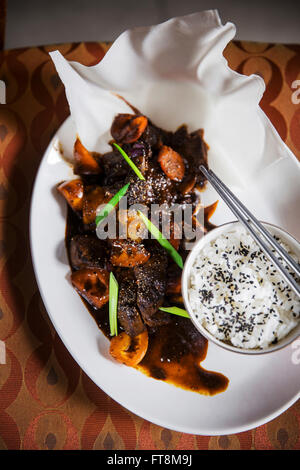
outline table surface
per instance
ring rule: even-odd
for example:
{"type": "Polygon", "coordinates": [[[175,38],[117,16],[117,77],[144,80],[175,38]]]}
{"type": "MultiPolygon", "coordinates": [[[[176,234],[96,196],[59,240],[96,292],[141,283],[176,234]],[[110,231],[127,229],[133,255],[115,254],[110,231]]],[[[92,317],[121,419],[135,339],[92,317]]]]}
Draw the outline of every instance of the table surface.
{"type": "MultiPolygon", "coordinates": [[[[219,437],[199,436],[170,431],[139,418],[119,405],[93,384],[74,361],[58,337],[50,321],[40,298],[32,268],[29,243],[28,222],[31,191],[40,160],[52,136],[69,113],[63,86],[47,53],[58,48],[68,60],[75,60],[87,65],[96,64],[109,48],[109,43],[74,43],[55,46],[39,47],[6,51],[0,54],[0,79],[5,81],[7,89],[7,105],[0,105],[0,209],[1,223],[0,246],[0,338],[6,345],[6,364],[0,364],[0,449],[208,449],[300,449],[300,401],[274,420],[265,425],[243,433],[219,437]]],[[[255,72],[264,78],[267,88],[260,105],[294,154],[300,159],[300,105],[292,103],[293,82],[300,79],[300,45],[280,45],[244,42],[231,42],[224,53],[232,69],[248,75],[255,72]]]]}

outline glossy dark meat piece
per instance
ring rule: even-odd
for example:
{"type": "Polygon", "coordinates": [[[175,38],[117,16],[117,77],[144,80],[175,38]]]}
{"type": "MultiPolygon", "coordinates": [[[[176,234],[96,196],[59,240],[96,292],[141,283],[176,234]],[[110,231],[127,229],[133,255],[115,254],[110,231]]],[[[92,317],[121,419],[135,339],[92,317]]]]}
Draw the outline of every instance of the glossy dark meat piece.
{"type": "Polygon", "coordinates": [[[105,268],[107,263],[107,245],[105,241],[98,238],[94,235],[90,234],[74,235],[70,240],[69,249],[69,255],[71,267],[76,270],[81,268],[88,267],[105,268]]]}
{"type": "Polygon", "coordinates": [[[136,336],[146,329],[139,312],[136,306],[137,304],[137,287],[135,279],[132,270],[126,270],[119,274],[118,278],[119,286],[118,309],[118,319],[122,327],[127,334],[132,337],[136,336]]]}
{"type": "Polygon", "coordinates": [[[118,190],[123,185],[130,182],[130,186],[126,195],[128,199],[128,205],[139,204],[144,204],[148,205],[156,203],[161,204],[165,202],[170,203],[176,201],[177,191],[174,185],[161,170],[157,162],[152,159],[152,152],[150,146],[142,141],[129,145],[124,145],[123,148],[128,155],[146,178],[144,181],[139,179],[135,173],[130,169],[124,159],[119,152],[113,152],[101,156],[105,174],[104,179],[104,183],[112,189],[118,190]]]}
{"type": "Polygon", "coordinates": [[[166,289],[166,272],[168,264],[168,259],[165,250],[154,241],[151,250],[151,257],[147,262],[134,268],[134,272],[136,279],[138,288],[137,293],[137,304],[144,321],[148,326],[153,327],[165,324],[169,322],[170,316],[158,310],[163,303],[166,289]]]}
{"type": "Polygon", "coordinates": [[[104,177],[103,181],[104,185],[111,185],[117,182],[124,180],[128,174],[128,165],[124,159],[116,149],[115,151],[109,152],[105,154],[101,155],[100,160],[102,165],[104,169],[104,177]]]}
{"type": "Polygon", "coordinates": [[[195,327],[191,321],[180,317],[172,316],[172,322],[177,328],[172,330],[172,339],[164,344],[161,350],[161,357],[163,361],[180,361],[182,357],[189,353],[196,354],[203,350],[203,346],[208,342],[200,333],[195,327]]]}

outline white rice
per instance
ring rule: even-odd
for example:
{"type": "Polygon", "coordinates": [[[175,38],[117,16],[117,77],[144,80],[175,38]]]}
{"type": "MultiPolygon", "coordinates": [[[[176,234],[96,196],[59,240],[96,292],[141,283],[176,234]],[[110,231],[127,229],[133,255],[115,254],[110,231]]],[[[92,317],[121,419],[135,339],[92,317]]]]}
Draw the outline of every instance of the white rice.
{"type": "MultiPolygon", "coordinates": [[[[300,303],[299,299],[252,238],[242,226],[233,231],[222,235],[203,248],[195,260],[191,270],[188,293],[191,307],[197,320],[206,329],[219,340],[227,342],[237,347],[246,349],[258,348],[263,349],[277,342],[288,334],[298,323],[300,319],[300,303]]],[[[289,248],[276,237],[282,246],[299,262],[289,248]]]]}

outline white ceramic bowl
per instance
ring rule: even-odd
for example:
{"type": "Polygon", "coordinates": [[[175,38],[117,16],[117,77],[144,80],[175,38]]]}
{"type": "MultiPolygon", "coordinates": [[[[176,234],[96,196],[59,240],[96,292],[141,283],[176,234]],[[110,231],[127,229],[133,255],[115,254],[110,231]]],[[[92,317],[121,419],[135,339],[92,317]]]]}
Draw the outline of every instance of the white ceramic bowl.
{"type": "MultiPolygon", "coordinates": [[[[217,238],[222,234],[229,232],[242,225],[237,220],[235,222],[226,223],[210,231],[197,242],[191,251],[186,260],[183,271],[182,280],[182,293],[186,309],[189,314],[191,319],[195,326],[201,333],[204,337],[225,349],[235,352],[245,354],[261,354],[273,352],[288,345],[300,336],[300,322],[290,333],[275,344],[263,349],[245,349],[236,347],[220,340],[215,337],[201,325],[190,305],[188,294],[189,281],[191,269],[197,256],[206,245],[217,238]]],[[[300,260],[300,243],[286,231],[272,224],[264,223],[263,224],[273,235],[277,235],[284,242],[288,245],[295,254],[300,260]]]]}

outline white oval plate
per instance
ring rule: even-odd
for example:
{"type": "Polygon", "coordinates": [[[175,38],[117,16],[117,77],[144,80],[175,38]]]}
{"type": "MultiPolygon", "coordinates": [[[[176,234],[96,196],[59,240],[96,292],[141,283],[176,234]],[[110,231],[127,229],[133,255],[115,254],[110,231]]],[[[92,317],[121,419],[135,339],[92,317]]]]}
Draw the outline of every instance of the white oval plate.
{"type": "MultiPolygon", "coordinates": [[[[55,187],[58,182],[72,177],[72,169],[60,155],[58,141],[62,143],[65,156],[70,150],[76,136],[71,120],[67,119],[51,142],[42,160],[35,183],[32,199],[30,225],[31,247],[34,268],[41,295],[49,315],[60,337],[71,354],[83,370],[103,391],[130,411],[158,425],[178,431],[192,434],[211,435],[231,434],[248,430],[263,424],[279,415],[295,402],[300,396],[300,365],[295,364],[300,355],[300,346],[297,342],[277,352],[256,357],[241,355],[219,348],[210,342],[207,357],[202,364],[206,369],[220,372],[229,378],[229,385],[226,391],[213,397],[205,396],[184,390],[146,376],[134,369],[121,365],[111,359],[108,352],[109,342],[100,331],[79,297],[69,282],[69,272],[64,243],[66,209],[65,204],[56,192],[55,187]]],[[[221,214],[220,222],[226,221],[221,214]]],[[[274,223],[281,224],[278,218],[274,223]]]]}

